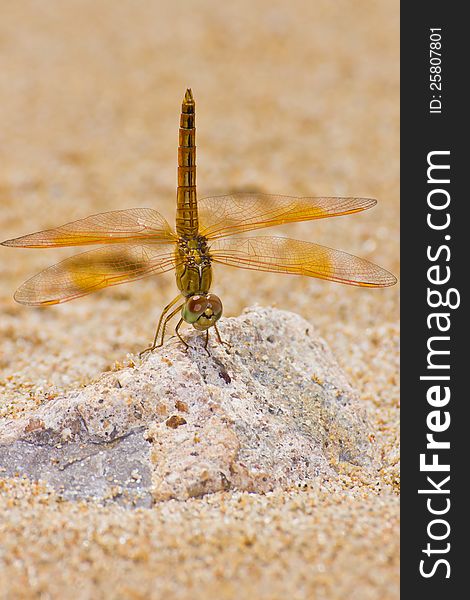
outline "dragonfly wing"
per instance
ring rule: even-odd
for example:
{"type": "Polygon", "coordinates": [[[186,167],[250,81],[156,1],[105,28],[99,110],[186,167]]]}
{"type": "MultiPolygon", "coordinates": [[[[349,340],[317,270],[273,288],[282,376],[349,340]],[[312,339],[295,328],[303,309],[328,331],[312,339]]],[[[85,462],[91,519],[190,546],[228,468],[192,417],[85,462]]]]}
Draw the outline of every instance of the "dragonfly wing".
{"type": "Polygon", "coordinates": [[[54,228],[34,233],[6,241],[1,244],[8,246],[37,248],[72,246],[114,243],[137,243],[147,240],[153,242],[166,242],[175,241],[176,237],[166,220],[157,211],[147,208],[133,208],[102,213],[94,215],[54,228]]]}
{"type": "Polygon", "coordinates": [[[370,208],[376,204],[376,200],[366,198],[340,197],[311,198],[307,197],[302,198],[254,193],[241,193],[226,196],[212,197],[203,199],[198,202],[199,221],[201,234],[211,239],[219,238],[256,229],[263,228],[289,223],[350,214],[370,208]]]}
{"type": "Polygon", "coordinates": [[[211,245],[210,252],[213,261],[241,268],[263,271],[303,275],[359,286],[372,287],[385,287],[395,284],[397,280],[392,274],[371,262],[344,252],[308,242],[279,237],[256,237],[254,238],[232,238],[214,241],[211,245]]]}
{"type": "Polygon", "coordinates": [[[99,290],[107,287],[133,281],[147,276],[159,274],[172,269],[176,266],[176,262],[173,244],[148,244],[132,245],[124,245],[105,246],[73,256],[46,269],[26,281],[15,293],[15,300],[22,304],[39,306],[62,303],[99,290]]]}

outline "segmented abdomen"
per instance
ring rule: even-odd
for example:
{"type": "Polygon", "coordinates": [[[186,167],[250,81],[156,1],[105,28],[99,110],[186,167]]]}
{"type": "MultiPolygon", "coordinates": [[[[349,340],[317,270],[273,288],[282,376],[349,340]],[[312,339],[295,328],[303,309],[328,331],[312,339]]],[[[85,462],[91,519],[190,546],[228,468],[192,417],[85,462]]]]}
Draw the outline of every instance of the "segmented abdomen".
{"type": "Polygon", "coordinates": [[[195,236],[198,231],[197,196],[196,195],[196,150],[195,137],[196,133],[195,124],[195,103],[190,89],[188,89],[183,100],[180,121],[178,156],[178,177],[176,228],[179,236],[195,236]]]}

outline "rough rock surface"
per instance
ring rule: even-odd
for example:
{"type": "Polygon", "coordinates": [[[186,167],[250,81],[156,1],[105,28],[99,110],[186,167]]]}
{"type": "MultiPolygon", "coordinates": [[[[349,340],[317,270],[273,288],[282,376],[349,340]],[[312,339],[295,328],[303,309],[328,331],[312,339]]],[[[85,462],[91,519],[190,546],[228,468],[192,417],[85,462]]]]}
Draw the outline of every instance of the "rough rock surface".
{"type": "Polygon", "coordinates": [[[315,334],[311,325],[294,313],[256,307],[246,310],[240,317],[221,320],[220,331],[228,345],[220,345],[211,337],[208,354],[203,347],[203,338],[194,331],[188,331],[189,350],[185,352],[180,342],[174,338],[141,361],[136,359],[120,370],[102,374],[93,384],[48,401],[20,418],[0,421],[0,473],[7,475],[23,474],[32,479],[45,480],[67,498],[97,498],[129,505],[149,506],[155,501],[173,498],[184,499],[226,489],[266,492],[275,488],[287,488],[309,480],[334,479],[341,464],[348,463],[373,471],[376,467],[372,431],[363,408],[324,341],[315,334]]]}

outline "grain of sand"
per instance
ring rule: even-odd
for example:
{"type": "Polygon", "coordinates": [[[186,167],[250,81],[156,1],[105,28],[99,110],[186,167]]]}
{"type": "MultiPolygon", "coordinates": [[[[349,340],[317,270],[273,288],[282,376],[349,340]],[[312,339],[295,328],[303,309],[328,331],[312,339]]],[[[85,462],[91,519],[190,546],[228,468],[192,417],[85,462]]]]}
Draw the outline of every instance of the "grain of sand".
{"type": "MultiPolygon", "coordinates": [[[[312,240],[364,256],[398,274],[398,2],[331,1],[152,2],[72,0],[68,2],[21,0],[3,5],[0,26],[0,220],[2,237],[9,238],[101,211],[138,206],[154,207],[171,219],[174,213],[178,108],[185,88],[191,85],[197,102],[199,196],[246,190],[299,195],[361,195],[379,198],[379,206],[365,214],[279,229],[293,238],[312,240]]],[[[330,346],[369,410],[384,463],[376,481],[362,481],[345,472],[343,485],[258,495],[223,493],[187,502],[169,501],[150,510],[126,511],[122,508],[63,502],[41,485],[5,479],[0,485],[0,598],[253,598],[398,599],[398,289],[364,290],[297,277],[287,277],[219,268],[213,290],[223,298],[227,315],[235,315],[252,302],[293,310],[312,322],[330,346]]],[[[71,251],[26,251],[1,249],[0,314],[0,417],[15,418],[59,393],[86,383],[148,343],[157,317],[174,292],[174,279],[167,274],[51,309],[26,309],[13,303],[12,292],[27,277],[71,251]]]]}

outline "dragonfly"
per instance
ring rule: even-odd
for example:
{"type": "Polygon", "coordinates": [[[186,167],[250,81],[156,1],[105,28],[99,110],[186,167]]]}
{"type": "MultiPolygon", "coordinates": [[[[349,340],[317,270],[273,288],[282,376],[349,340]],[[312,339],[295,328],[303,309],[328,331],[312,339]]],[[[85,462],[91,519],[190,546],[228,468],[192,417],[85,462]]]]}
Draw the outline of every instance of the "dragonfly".
{"type": "Polygon", "coordinates": [[[214,328],[218,341],[223,344],[217,324],[223,312],[222,300],[211,291],[213,263],[260,271],[302,275],[362,287],[381,288],[394,285],[397,281],[393,274],[371,262],[344,252],[309,242],[274,236],[243,237],[245,232],[291,223],[352,214],[371,208],[377,203],[375,199],[355,197],[295,197],[257,193],[240,193],[197,199],[196,182],[196,148],[195,103],[191,89],[187,89],[183,99],[180,117],[175,230],[157,210],[149,208],[134,208],[100,213],[56,227],[4,241],[3,246],[30,248],[49,248],[100,245],[100,247],[75,255],[47,268],[21,285],[14,295],[15,301],[28,306],[47,306],[66,302],[105,288],[174,270],[178,292],[175,298],[164,307],[158,322],[153,342],[141,355],[163,345],[168,322],[180,312],[175,332],[187,350],[188,345],[179,331],[184,322],[198,330],[205,332],[205,350],[208,343],[210,329],[214,328]]]}

